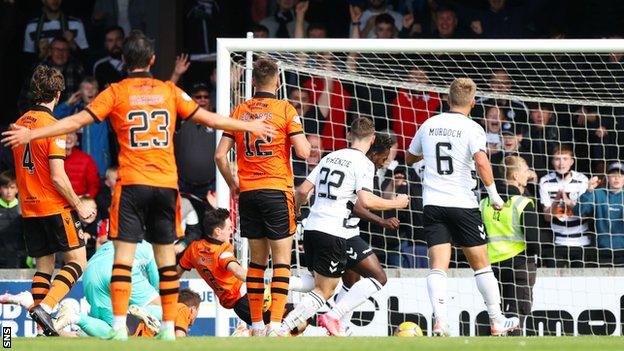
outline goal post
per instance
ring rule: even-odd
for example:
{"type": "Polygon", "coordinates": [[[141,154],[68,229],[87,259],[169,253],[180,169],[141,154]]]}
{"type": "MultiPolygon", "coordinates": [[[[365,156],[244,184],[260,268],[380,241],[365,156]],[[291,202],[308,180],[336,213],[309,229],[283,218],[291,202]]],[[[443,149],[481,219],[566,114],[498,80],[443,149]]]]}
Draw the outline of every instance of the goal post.
{"type": "MultiPolygon", "coordinates": [[[[294,90],[306,90],[310,101],[295,101],[328,115],[312,120],[325,152],[346,145],[346,130],[349,119],[357,115],[372,117],[378,129],[387,129],[396,136],[400,155],[411,139],[424,109],[428,117],[445,109],[444,96],[452,79],[465,75],[476,81],[478,102],[473,115],[483,124],[488,136],[488,152],[507,154],[502,124],[509,122],[518,136],[522,130],[522,153],[540,178],[552,171],[550,156],[553,146],[572,145],[576,158],[574,167],[589,178],[595,175],[603,178],[610,163],[624,158],[624,39],[512,40],[451,39],[445,40],[413,39],[259,39],[218,38],[217,43],[217,114],[229,115],[233,107],[251,97],[251,60],[257,55],[269,55],[279,62],[282,85],[277,97],[284,98],[294,90]],[[533,115],[537,110],[542,115],[548,114],[552,128],[536,134],[532,131],[539,118],[533,115]],[[511,87],[499,88],[492,76],[503,70],[511,87]],[[427,79],[413,79],[414,69],[425,71],[427,79]],[[427,96],[422,105],[411,105],[421,93],[427,96]],[[320,86],[329,82],[338,82],[330,90],[320,86]],[[324,90],[328,90],[324,106],[319,102],[324,90]],[[501,106],[503,100],[517,105],[501,106]]],[[[580,258],[573,255],[576,245],[564,246],[545,219],[538,184],[531,188],[540,220],[537,256],[538,272],[534,291],[533,314],[527,317],[523,332],[527,335],[567,335],[611,333],[622,334],[618,299],[624,296],[623,270],[615,267],[624,264],[624,251],[601,247],[595,215],[586,215],[580,220],[586,226],[582,233],[591,243],[582,245],[580,258]],[[560,247],[569,247],[562,264],[571,270],[557,270],[560,247]],[[604,329],[595,326],[598,320],[604,320],[604,329]]],[[[413,200],[408,210],[395,212],[411,236],[384,231],[364,233],[382,247],[374,246],[390,276],[388,292],[361,307],[351,319],[358,335],[366,335],[383,324],[390,330],[403,320],[419,321],[426,334],[431,327],[431,312],[422,269],[412,269],[426,260],[426,248],[420,236],[422,210],[413,200]],[[409,296],[410,290],[419,296],[409,296]]],[[[454,252],[449,289],[449,321],[454,335],[479,335],[488,325],[482,314],[484,307],[470,274],[463,269],[466,260],[454,252]]],[[[389,189],[399,168],[408,175],[413,170],[396,164],[380,175],[380,191],[389,189]]],[[[217,203],[219,207],[230,207],[230,192],[221,175],[217,174],[217,203]]],[[[566,232],[574,216],[565,207],[561,219],[566,232]]],[[[406,179],[408,192],[415,199],[418,178],[406,179]]],[[[227,322],[217,318],[217,336],[227,335],[227,322]]],[[[307,162],[295,160],[305,171],[307,162]]],[[[217,131],[217,144],[223,132],[217,131]]],[[[578,202],[580,193],[571,195],[578,202]]]]}

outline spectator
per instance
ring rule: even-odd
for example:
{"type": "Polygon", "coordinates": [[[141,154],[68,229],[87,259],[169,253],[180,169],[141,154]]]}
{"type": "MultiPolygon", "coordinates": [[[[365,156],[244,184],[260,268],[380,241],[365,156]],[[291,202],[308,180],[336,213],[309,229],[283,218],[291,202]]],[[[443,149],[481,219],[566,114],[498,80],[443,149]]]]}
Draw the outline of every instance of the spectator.
{"type": "Polygon", "coordinates": [[[324,24],[320,23],[313,23],[308,25],[306,30],[306,23],[305,18],[309,5],[309,1],[300,1],[295,8],[296,16],[295,34],[295,38],[316,38],[314,39],[327,38],[328,33],[327,28],[324,24]]]}
{"type": "Polygon", "coordinates": [[[221,8],[216,0],[190,0],[185,2],[184,15],[185,13],[184,24],[184,47],[188,49],[192,61],[196,61],[207,57],[216,51],[216,39],[221,28],[221,8]]]}
{"type": "MultiPolygon", "coordinates": [[[[392,107],[392,129],[396,133],[398,141],[398,150],[406,150],[412,138],[422,123],[434,114],[439,112],[441,107],[441,101],[438,93],[400,88],[395,99],[390,103],[392,107]]],[[[429,80],[425,71],[419,68],[414,68],[409,71],[408,82],[415,84],[424,85],[428,84],[429,80]]]]}
{"type": "Polygon", "coordinates": [[[140,30],[145,33],[147,26],[147,12],[148,0],[96,0],[94,5],[92,18],[95,26],[106,27],[118,26],[123,28],[124,33],[130,33],[131,30],[140,30]]]}
{"type": "MultiPolygon", "coordinates": [[[[524,159],[530,169],[529,180],[530,183],[537,183],[538,179],[537,174],[531,169],[532,155],[521,150],[521,144],[523,137],[523,132],[522,127],[509,121],[502,122],[501,129],[502,149],[490,155],[490,161],[492,165],[494,175],[496,180],[500,180],[504,179],[504,161],[507,156],[519,156],[524,159]]],[[[531,194],[536,194],[530,185],[525,186],[525,191],[531,190],[531,194]]]]}
{"type": "MultiPolygon", "coordinates": [[[[104,177],[105,173],[111,162],[111,155],[109,147],[109,123],[106,119],[104,122],[92,124],[83,128],[80,132],[79,138],[82,151],[90,155],[96,163],[100,177],[104,177]]],[[[98,82],[92,77],[87,77],[80,83],[80,89],[70,96],[68,100],[58,105],[54,110],[54,114],[56,118],[61,119],[68,116],[83,110],[93,99],[98,94],[98,82]]]]}
{"type": "Polygon", "coordinates": [[[492,154],[499,151],[501,147],[502,140],[501,139],[501,125],[504,119],[500,109],[496,107],[491,107],[487,109],[485,117],[483,121],[484,129],[486,133],[486,140],[488,148],[488,154],[492,154]]]}
{"type": "MultiPolygon", "coordinates": [[[[106,170],[104,178],[103,183],[98,194],[95,199],[97,207],[99,210],[100,219],[109,219],[109,208],[111,204],[113,192],[118,175],[118,166],[111,166],[106,170]]],[[[105,233],[108,233],[107,229],[105,233]]]]}
{"type": "Polygon", "coordinates": [[[533,300],[533,289],[536,278],[536,269],[535,255],[538,251],[534,248],[539,241],[538,214],[533,200],[525,195],[530,170],[523,158],[516,156],[505,157],[505,177],[503,182],[497,182],[497,189],[505,204],[501,210],[497,210],[490,206],[489,198],[483,199],[480,204],[482,217],[488,239],[488,255],[495,275],[501,286],[501,293],[503,308],[505,312],[519,318],[521,328],[511,335],[521,336],[525,318],[530,314],[533,300]]]}
{"type": "Polygon", "coordinates": [[[92,158],[87,154],[77,148],[78,135],[74,132],[72,133],[67,134],[66,147],[66,157],[64,167],[75,193],[79,196],[85,195],[94,200],[98,193],[100,184],[97,167],[92,158]]]}
{"type": "Polygon", "coordinates": [[[303,117],[304,131],[306,134],[318,134],[321,129],[319,125],[321,122],[317,120],[317,116],[322,115],[317,107],[313,108],[310,102],[310,91],[295,87],[290,90],[289,101],[293,107],[297,110],[299,116],[303,117]]]}
{"type": "Polygon", "coordinates": [[[384,23],[384,30],[382,35],[392,33],[390,37],[396,37],[397,31],[398,30],[402,29],[402,19],[402,15],[399,13],[390,9],[386,0],[369,0],[368,3],[369,7],[363,12],[358,24],[362,39],[363,38],[388,38],[388,36],[379,36],[379,32],[377,28],[379,23],[384,23]],[[377,18],[384,13],[383,22],[378,22],[377,18]]]}
{"type": "Polygon", "coordinates": [[[444,7],[440,6],[436,11],[436,28],[431,38],[440,39],[451,39],[460,38],[461,36],[458,30],[458,20],[456,12],[452,8],[448,7],[444,7]]]}
{"type": "Polygon", "coordinates": [[[17,187],[15,175],[11,170],[0,173],[0,268],[26,268],[26,252],[23,234],[23,221],[19,204],[17,197],[17,187]]]}
{"type": "MultiPolygon", "coordinates": [[[[65,89],[61,94],[60,101],[66,100],[75,92],[79,89],[79,85],[84,77],[84,70],[82,65],[70,55],[69,43],[64,37],[56,37],[50,44],[50,56],[41,63],[55,68],[61,72],[64,78],[65,84],[65,89]]],[[[30,98],[28,89],[31,77],[29,75],[22,88],[19,104],[22,110],[28,105],[30,98]]]]}
{"type": "Polygon", "coordinates": [[[547,171],[548,165],[548,157],[557,146],[562,142],[570,141],[569,129],[562,126],[557,126],[553,118],[554,110],[552,105],[547,103],[531,103],[529,117],[531,122],[528,129],[525,133],[523,140],[523,148],[533,156],[532,165],[539,176],[543,176],[547,171]]]}
{"type": "MultiPolygon", "coordinates": [[[[501,98],[478,98],[476,101],[476,105],[473,114],[474,116],[481,117],[485,116],[485,110],[489,107],[498,107],[503,115],[505,119],[509,120],[521,125],[523,129],[525,124],[528,122],[528,111],[527,107],[523,102],[516,100],[512,100],[501,98]]],[[[502,95],[508,95],[512,93],[513,83],[507,71],[503,69],[498,69],[493,71],[493,72],[489,79],[488,83],[490,90],[494,93],[502,95]]]]}
{"type": "MultiPolygon", "coordinates": [[[[269,36],[272,38],[294,38],[296,26],[294,6],[296,1],[294,0],[277,0],[276,2],[278,7],[274,15],[265,18],[259,23],[269,29],[269,36]]],[[[303,27],[307,27],[306,22],[303,27]]]]}
{"type": "MultiPolygon", "coordinates": [[[[216,144],[216,138],[214,130],[203,125],[190,121],[183,121],[179,119],[180,124],[174,135],[174,147],[179,178],[179,186],[181,192],[191,194],[201,199],[205,197],[209,190],[214,190],[215,184],[216,170],[214,160],[213,162],[216,144]]],[[[209,109],[211,104],[209,89],[207,84],[199,83],[194,85],[191,91],[191,98],[203,108],[209,109]]]]}
{"type": "Polygon", "coordinates": [[[251,27],[251,31],[253,32],[254,38],[269,38],[269,31],[267,27],[263,25],[257,24],[253,24],[251,27]]]}
{"type": "Polygon", "coordinates": [[[124,30],[120,26],[115,26],[107,29],[104,36],[105,38],[104,45],[108,55],[96,61],[93,67],[93,76],[97,79],[99,86],[103,89],[107,88],[112,83],[118,82],[125,78],[127,74],[122,59],[122,50],[125,34],[124,30]]]}
{"type": "Polygon", "coordinates": [[[83,24],[79,19],[66,16],[60,9],[62,0],[43,0],[42,15],[28,22],[25,31],[23,48],[24,52],[35,56],[34,62],[45,59],[52,53],[53,49],[51,43],[54,38],[64,38],[68,48],[75,52],[78,50],[84,50],[89,47],[87,41],[83,24]]]}
{"type": "Polygon", "coordinates": [[[323,156],[324,152],[320,136],[316,134],[310,134],[306,132],[306,137],[310,145],[310,153],[309,157],[304,160],[297,159],[293,164],[293,171],[295,182],[295,186],[299,186],[306,178],[309,173],[317,166],[323,156]]]}
{"type": "Polygon", "coordinates": [[[489,8],[481,14],[480,19],[472,23],[471,26],[476,33],[480,35],[482,34],[484,38],[492,39],[505,38],[520,38],[524,36],[526,23],[524,16],[524,7],[512,7],[508,6],[507,0],[488,0],[489,8]]]}
{"type": "Polygon", "coordinates": [[[544,217],[546,221],[551,223],[551,228],[554,234],[555,260],[557,267],[585,267],[585,265],[595,261],[595,257],[592,256],[593,252],[589,248],[591,241],[587,233],[588,227],[581,217],[574,214],[573,210],[579,198],[588,188],[588,180],[586,176],[573,170],[574,156],[572,149],[567,146],[559,146],[553,151],[551,163],[554,171],[541,178],[539,183],[540,201],[543,207],[544,217]]]}
{"type": "Polygon", "coordinates": [[[615,117],[601,113],[597,107],[593,106],[583,106],[572,113],[572,130],[574,137],[574,151],[577,158],[577,170],[587,173],[604,173],[606,159],[618,159],[615,123],[615,117]]]}
{"type": "Polygon", "coordinates": [[[620,266],[624,265],[624,192],[622,191],[624,187],[624,164],[620,162],[616,162],[609,165],[607,169],[607,188],[598,188],[601,182],[598,177],[592,177],[589,182],[587,190],[580,198],[574,210],[574,214],[576,215],[594,219],[596,233],[597,237],[596,241],[601,265],[616,266],[620,266]]]}

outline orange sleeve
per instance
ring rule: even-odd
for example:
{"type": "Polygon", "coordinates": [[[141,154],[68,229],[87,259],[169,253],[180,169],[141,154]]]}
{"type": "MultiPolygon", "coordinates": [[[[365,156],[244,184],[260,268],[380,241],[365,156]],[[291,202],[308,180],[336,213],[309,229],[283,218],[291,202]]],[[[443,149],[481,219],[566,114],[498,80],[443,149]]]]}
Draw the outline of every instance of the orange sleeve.
{"type": "Polygon", "coordinates": [[[301,117],[298,114],[296,110],[290,103],[286,103],[286,118],[287,122],[286,129],[286,133],[289,137],[292,136],[303,133],[303,129],[301,117]]]}
{"type": "Polygon", "coordinates": [[[175,330],[177,331],[179,330],[185,332],[188,336],[188,330],[190,322],[190,307],[189,309],[186,305],[182,305],[185,306],[180,308],[179,307],[175,322],[175,330]]]}
{"type": "Polygon", "coordinates": [[[179,265],[182,269],[187,270],[191,270],[193,266],[191,257],[194,246],[191,244],[184,252],[182,256],[179,261],[179,265]]]}
{"type": "Polygon", "coordinates": [[[100,122],[107,118],[112,111],[114,107],[115,101],[115,93],[110,85],[108,88],[98,94],[94,99],[85,109],[94,119],[96,122],[100,122]]]}
{"type": "Polygon", "coordinates": [[[59,158],[66,159],[66,135],[59,136],[53,137],[48,138],[48,158],[50,159],[55,158],[59,158]]]}
{"type": "Polygon", "coordinates": [[[171,82],[167,82],[172,84],[175,91],[175,101],[177,113],[179,114],[182,119],[187,119],[193,116],[196,111],[200,108],[198,104],[194,101],[192,99],[189,95],[176,86],[171,82]]]}
{"type": "Polygon", "coordinates": [[[229,244],[224,246],[226,247],[220,253],[218,258],[218,262],[219,268],[225,271],[227,270],[227,267],[229,263],[237,261],[237,260],[233,252],[233,247],[229,244]]]}

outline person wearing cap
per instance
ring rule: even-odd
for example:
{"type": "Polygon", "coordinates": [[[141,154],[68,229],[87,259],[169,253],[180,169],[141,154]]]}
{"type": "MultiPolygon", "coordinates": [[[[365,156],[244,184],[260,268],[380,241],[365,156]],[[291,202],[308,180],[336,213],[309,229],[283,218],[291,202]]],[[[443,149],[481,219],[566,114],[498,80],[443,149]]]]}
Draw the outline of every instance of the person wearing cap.
{"type": "Polygon", "coordinates": [[[538,182],[538,178],[536,174],[532,169],[532,154],[520,150],[521,149],[523,138],[523,129],[520,125],[510,121],[502,121],[500,128],[502,149],[495,153],[491,154],[490,160],[493,168],[494,174],[496,180],[504,180],[504,169],[502,168],[504,160],[507,156],[519,156],[525,160],[530,170],[529,183],[529,191],[531,194],[535,194],[535,187],[531,185],[538,182]]]}
{"type": "Polygon", "coordinates": [[[595,230],[597,235],[596,244],[599,252],[600,264],[611,266],[624,266],[624,192],[622,191],[624,187],[624,163],[620,162],[611,163],[607,168],[607,183],[605,188],[598,188],[602,182],[601,178],[594,176],[589,181],[587,191],[581,195],[574,209],[575,214],[579,216],[593,218],[595,225],[595,230]]]}
{"type": "MultiPolygon", "coordinates": [[[[494,273],[500,284],[504,312],[519,318],[521,328],[526,317],[530,314],[532,305],[533,297],[532,293],[536,278],[536,263],[535,256],[538,252],[539,240],[539,219],[534,200],[525,194],[529,176],[531,171],[524,159],[518,156],[507,156],[504,160],[504,180],[496,182],[498,192],[505,203],[502,209],[497,210],[490,206],[490,199],[486,197],[480,201],[480,209],[488,241],[488,255],[494,273]]],[[[522,329],[518,329],[513,335],[522,335],[522,329]]]]}

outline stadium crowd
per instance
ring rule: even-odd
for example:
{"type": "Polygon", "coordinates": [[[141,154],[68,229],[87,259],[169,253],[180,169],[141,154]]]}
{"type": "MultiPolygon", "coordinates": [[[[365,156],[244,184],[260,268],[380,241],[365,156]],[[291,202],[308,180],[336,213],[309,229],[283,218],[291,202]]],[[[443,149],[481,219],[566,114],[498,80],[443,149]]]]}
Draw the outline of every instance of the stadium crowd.
{"type": "MultiPolygon", "coordinates": [[[[397,38],[544,38],[608,37],[621,35],[621,1],[590,1],[578,2],[530,0],[449,1],[433,0],[395,0],[327,1],[265,0],[247,1],[185,0],[181,6],[184,18],[178,58],[169,78],[185,89],[202,108],[214,110],[217,81],[212,60],[218,36],[241,36],[251,30],[256,38],[316,38],[339,37],[392,39],[397,38]]],[[[538,267],[588,267],[624,265],[624,161],[624,112],[617,108],[527,102],[480,97],[472,116],[482,122],[488,137],[489,152],[497,179],[504,179],[504,156],[520,155],[532,171],[526,195],[536,199],[538,233],[530,251],[538,257],[538,267]]],[[[57,68],[64,75],[66,88],[54,113],[59,120],[83,109],[101,90],[127,76],[120,52],[124,38],[132,29],[146,30],[147,1],[97,0],[89,1],[49,0],[15,1],[0,1],[0,46],[0,66],[5,128],[29,106],[28,86],[34,66],[44,64],[57,68]]],[[[422,168],[404,165],[404,152],[419,126],[429,117],[448,108],[444,94],[299,75],[288,79],[288,98],[303,119],[305,133],[312,147],[308,158],[294,160],[295,181],[300,183],[326,153],[346,146],[347,126],[356,115],[372,117],[377,129],[391,136],[394,145],[385,167],[376,173],[375,191],[387,199],[397,194],[410,194],[411,203],[408,209],[380,212],[383,218],[397,217],[402,223],[397,231],[362,221],[362,231],[386,267],[427,268],[427,249],[422,236],[422,168]]],[[[106,238],[111,191],[116,178],[118,145],[107,120],[68,135],[65,167],[76,195],[96,200],[99,219],[86,227],[89,257],[106,238]]],[[[215,131],[190,121],[176,125],[175,148],[188,238],[196,238],[205,208],[215,208],[215,131]]],[[[11,151],[3,146],[0,150],[0,268],[16,268],[32,266],[25,253],[11,151]]],[[[502,67],[490,70],[484,89],[504,95],[513,91],[515,75],[502,67]]],[[[424,85],[434,73],[429,68],[416,66],[409,70],[409,81],[424,85]]],[[[607,69],[622,72],[622,55],[613,55],[607,69]]],[[[319,58],[320,65],[331,70],[337,62],[319,58]]],[[[453,260],[456,267],[466,266],[459,250],[453,260]]],[[[355,62],[370,62],[368,57],[351,57],[355,62]]]]}

